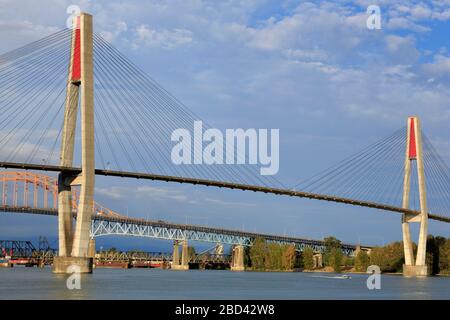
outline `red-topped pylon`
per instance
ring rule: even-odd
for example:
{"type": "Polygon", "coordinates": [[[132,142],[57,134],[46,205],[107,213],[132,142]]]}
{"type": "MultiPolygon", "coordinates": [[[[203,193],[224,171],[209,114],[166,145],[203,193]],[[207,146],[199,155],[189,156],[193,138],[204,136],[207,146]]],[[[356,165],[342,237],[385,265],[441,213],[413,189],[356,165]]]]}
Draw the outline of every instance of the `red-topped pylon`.
{"type": "Polygon", "coordinates": [[[403,197],[402,205],[404,209],[409,209],[411,182],[411,163],[416,160],[420,207],[420,214],[416,215],[411,215],[403,214],[402,219],[402,226],[405,262],[403,269],[404,276],[426,276],[428,273],[426,262],[426,247],[428,224],[428,216],[426,196],[426,190],[421,132],[420,121],[418,117],[409,117],[407,125],[407,135],[404,180],[403,197]],[[409,222],[416,222],[420,223],[420,228],[417,253],[416,260],[414,257],[409,222]]]}
{"type": "Polygon", "coordinates": [[[95,180],[94,135],[94,112],[93,39],[93,20],[91,15],[82,13],[75,18],[72,36],[70,62],[66,94],[66,100],[61,147],[60,166],[73,168],[75,134],[77,121],[78,105],[80,101],[81,121],[81,173],[77,175],[69,174],[63,171],[58,176],[58,210],[59,244],[59,256],[55,257],[53,266],[56,273],[69,273],[74,272],[73,266],[77,266],[77,271],[84,273],[92,272],[92,257],[89,257],[89,243],[91,219],[93,211],[92,205],[95,180]],[[80,186],[80,191],[78,203],[76,224],[74,229],[72,218],[72,188],[75,184],[80,186]]]}

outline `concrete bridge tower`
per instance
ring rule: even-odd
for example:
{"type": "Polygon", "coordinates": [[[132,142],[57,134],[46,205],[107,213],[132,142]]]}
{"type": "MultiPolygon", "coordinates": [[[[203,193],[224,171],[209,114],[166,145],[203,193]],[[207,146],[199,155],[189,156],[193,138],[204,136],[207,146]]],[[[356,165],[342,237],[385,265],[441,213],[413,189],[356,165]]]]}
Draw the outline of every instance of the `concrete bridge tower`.
{"type": "Polygon", "coordinates": [[[402,273],[406,276],[427,276],[428,272],[426,262],[426,247],[428,227],[428,216],[424,168],[422,140],[420,121],[418,117],[409,117],[407,123],[407,136],[404,178],[403,199],[402,204],[403,208],[409,208],[410,199],[411,177],[411,163],[416,160],[420,206],[420,214],[416,215],[411,215],[403,214],[402,219],[402,227],[404,248],[405,262],[402,273]],[[420,223],[420,227],[417,254],[416,258],[414,257],[409,222],[415,222],[420,223]]]}
{"type": "Polygon", "coordinates": [[[91,15],[82,13],[75,18],[72,34],[71,52],[66,94],[64,121],[61,144],[60,167],[73,167],[75,133],[77,124],[78,103],[80,100],[81,116],[81,162],[82,170],[80,174],[75,176],[63,171],[58,176],[58,216],[59,238],[59,256],[55,258],[53,269],[55,273],[66,273],[69,266],[73,272],[75,265],[81,273],[92,273],[92,259],[88,254],[91,219],[93,211],[93,198],[95,178],[94,143],[94,117],[93,68],[93,20],[91,15]],[[72,213],[72,192],[71,188],[76,185],[80,185],[80,192],[76,224],[74,229],[72,213]]]}

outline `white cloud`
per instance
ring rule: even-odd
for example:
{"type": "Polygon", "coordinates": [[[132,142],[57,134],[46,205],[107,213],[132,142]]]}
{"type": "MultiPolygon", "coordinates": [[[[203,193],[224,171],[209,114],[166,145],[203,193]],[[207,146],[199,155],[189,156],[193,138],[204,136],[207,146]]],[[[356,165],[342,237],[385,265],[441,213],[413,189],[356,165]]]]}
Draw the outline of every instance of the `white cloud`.
{"type": "Polygon", "coordinates": [[[388,20],[387,27],[389,29],[396,30],[401,29],[405,30],[409,30],[417,32],[426,32],[432,30],[428,27],[426,27],[416,23],[407,18],[403,17],[394,17],[388,20]]]}
{"type": "Polygon", "coordinates": [[[254,207],[257,205],[253,203],[240,202],[226,201],[220,199],[210,198],[205,198],[204,201],[207,202],[212,203],[216,205],[232,206],[243,207],[254,207]]]}
{"type": "Polygon", "coordinates": [[[173,49],[177,47],[189,44],[193,42],[193,33],[186,29],[178,29],[178,28],[171,30],[164,29],[160,30],[151,29],[148,25],[142,24],[136,28],[137,37],[134,42],[134,46],[137,47],[141,46],[142,44],[148,47],[158,47],[166,49],[173,49]]]}
{"type": "Polygon", "coordinates": [[[118,21],[116,24],[115,28],[111,31],[101,31],[100,33],[103,38],[109,42],[113,42],[124,33],[127,32],[128,28],[126,22],[122,21],[118,21]]]}
{"type": "Polygon", "coordinates": [[[385,37],[386,51],[386,55],[392,62],[397,64],[399,63],[404,64],[408,63],[411,64],[416,63],[420,55],[419,51],[416,48],[415,40],[413,37],[409,36],[404,37],[395,35],[388,35],[385,37]]]}
{"type": "Polygon", "coordinates": [[[187,195],[177,190],[172,189],[168,188],[163,188],[147,186],[138,186],[133,192],[137,198],[142,198],[156,200],[173,200],[179,202],[187,202],[191,201],[187,195]]]}
{"type": "Polygon", "coordinates": [[[424,72],[429,76],[435,78],[439,78],[450,79],[450,57],[442,54],[436,54],[434,57],[433,61],[431,63],[427,63],[423,65],[424,72]]]}
{"type": "Polygon", "coordinates": [[[95,188],[95,193],[102,196],[112,199],[117,200],[122,200],[127,198],[128,196],[128,189],[120,187],[115,186],[111,186],[111,187],[104,188],[98,187],[95,188]]]}
{"type": "Polygon", "coordinates": [[[187,195],[177,190],[172,189],[168,188],[163,188],[148,186],[139,186],[135,188],[124,187],[116,186],[105,187],[107,188],[97,187],[95,193],[99,195],[115,200],[121,200],[133,198],[143,200],[143,199],[148,200],[154,201],[163,200],[170,200],[180,202],[191,202],[187,195]]]}
{"type": "Polygon", "coordinates": [[[37,24],[27,20],[0,20],[0,36],[2,40],[0,47],[0,52],[4,52],[6,50],[27,44],[32,41],[42,38],[59,30],[57,28],[52,26],[48,26],[37,24]]]}

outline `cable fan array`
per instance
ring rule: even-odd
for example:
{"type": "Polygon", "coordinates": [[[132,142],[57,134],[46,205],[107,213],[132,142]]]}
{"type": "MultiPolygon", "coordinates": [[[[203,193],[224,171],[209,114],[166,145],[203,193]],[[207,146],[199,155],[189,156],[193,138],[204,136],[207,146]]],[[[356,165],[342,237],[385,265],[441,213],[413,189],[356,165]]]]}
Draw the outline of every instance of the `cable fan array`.
{"type": "Polygon", "coordinates": [[[310,178],[296,185],[297,189],[314,193],[334,195],[357,200],[363,200],[376,202],[398,206],[401,204],[401,189],[403,185],[403,176],[404,158],[405,154],[404,147],[406,136],[406,129],[402,128],[391,135],[365,148],[354,155],[347,158],[333,166],[310,178]]]}
{"type": "MultiPolygon", "coordinates": [[[[171,153],[174,142],[170,140],[174,130],[182,128],[192,131],[194,122],[201,119],[98,34],[94,34],[94,83],[96,168],[204,179],[276,188],[284,187],[274,176],[261,176],[257,166],[245,164],[239,165],[176,165],[172,162],[171,153]]],[[[0,162],[10,162],[58,165],[64,113],[67,98],[68,73],[72,30],[66,29],[7,53],[0,56],[0,162]]],[[[344,160],[295,186],[296,190],[402,207],[402,197],[406,138],[406,127],[401,129],[344,160]]],[[[442,217],[450,217],[450,170],[429,140],[424,134],[423,147],[428,206],[429,212],[442,217]]],[[[412,162],[410,209],[419,210],[418,184],[415,163],[412,162]]],[[[80,126],[78,125],[75,140],[74,166],[80,166],[80,126]]],[[[203,137],[193,136],[192,146],[203,137]]],[[[235,158],[246,158],[241,154],[235,154],[235,158]]],[[[229,152],[224,145],[223,154],[229,152]]]]}
{"type": "MultiPolygon", "coordinates": [[[[450,217],[450,169],[439,154],[427,136],[423,134],[423,146],[424,168],[426,182],[427,198],[427,207],[430,213],[431,213],[445,217],[450,217]]],[[[417,177],[415,182],[417,185],[417,177]]]]}
{"type": "Polygon", "coordinates": [[[63,116],[65,100],[65,90],[67,83],[67,74],[70,49],[67,45],[67,41],[70,37],[70,30],[63,30],[45,38],[0,56],[0,149],[2,161],[37,163],[55,161],[57,156],[56,143],[61,127],[63,116]]]}
{"type": "MultiPolygon", "coordinates": [[[[296,189],[313,193],[329,195],[363,201],[368,201],[402,208],[405,165],[406,141],[406,126],[387,137],[369,146],[329,168],[312,177],[301,182],[295,186],[296,189]]],[[[427,204],[428,212],[443,217],[450,217],[450,171],[427,137],[423,134],[423,148],[424,170],[427,193],[427,204]]],[[[411,168],[409,209],[420,210],[419,187],[416,161],[412,161],[411,168]]]]}
{"type": "MultiPolygon", "coordinates": [[[[171,155],[172,148],[175,144],[171,139],[172,132],[177,129],[184,128],[192,131],[194,121],[202,120],[147,75],[98,34],[94,34],[94,84],[96,168],[196,178],[246,184],[281,187],[281,183],[274,178],[260,175],[258,166],[248,164],[236,165],[176,165],[172,162],[171,155]]],[[[71,30],[64,30],[31,44],[0,56],[0,108],[2,115],[0,122],[0,143],[1,161],[52,164],[58,164],[60,143],[66,97],[67,76],[70,57],[71,30]]],[[[74,166],[80,166],[80,127],[78,124],[75,147],[74,166]]],[[[192,145],[203,138],[194,135],[192,145]]],[[[228,152],[223,145],[223,153],[228,152]]],[[[236,153],[235,158],[243,156],[236,153]]]]}

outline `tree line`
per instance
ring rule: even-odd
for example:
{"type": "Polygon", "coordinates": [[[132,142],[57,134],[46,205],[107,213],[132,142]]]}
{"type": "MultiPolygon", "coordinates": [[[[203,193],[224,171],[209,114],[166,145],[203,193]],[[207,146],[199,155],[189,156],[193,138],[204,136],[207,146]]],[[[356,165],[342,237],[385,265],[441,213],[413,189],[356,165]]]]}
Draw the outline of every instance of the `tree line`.
{"type": "MultiPolygon", "coordinates": [[[[246,248],[245,257],[245,263],[248,269],[256,271],[291,271],[295,269],[313,269],[314,265],[314,253],[312,249],[307,246],[302,253],[296,252],[294,244],[280,244],[272,242],[267,242],[261,238],[256,238],[252,247],[246,248]]],[[[341,269],[341,264],[346,260],[342,253],[340,241],[333,237],[327,237],[325,241],[324,264],[332,266],[338,273],[341,269]]]]}
{"type": "Polygon", "coordinates": [[[256,271],[291,271],[296,267],[298,256],[295,250],[295,245],[285,245],[274,243],[269,243],[261,238],[256,238],[252,247],[246,248],[245,255],[245,263],[248,269],[256,271]]]}
{"type": "MultiPolygon", "coordinates": [[[[382,272],[398,273],[402,272],[404,261],[404,255],[403,242],[394,242],[384,246],[372,248],[370,255],[363,251],[359,252],[355,259],[355,271],[366,272],[368,265],[378,265],[382,272]]],[[[450,238],[446,238],[438,236],[429,235],[427,241],[427,250],[426,261],[430,274],[450,274],[450,238]]],[[[413,243],[414,256],[417,251],[417,245],[413,243]]]]}
{"type": "MultiPolygon", "coordinates": [[[[360,251],[353,257],[342,254],[342,242],[334,237],[328,237],[324,239],[324,250],[322,253],[322,259],[323,267],[330,271],[339,272],[345,270],[349,271],[366,272],[368,266],[373,265],[379,266],[382,272],[397,273],[401,273],[403,268],[404,260],[403,242],[395,242],[382,246],[372,248],[369,255],[366,251],[360,251]]],[[[245,255],[245,263],[248,270],[263,271],[291,271],[295,269],[311,270],[315,269],[314,257],[315,253],[312,248],[306,247],[301,253],[296,251],[294,245],[285,245],[267,242],[261,238],[256,238],[252,247],[246,248],[245,255]]],[[[427,243],[427,260],[428,269],[431,274],[450,274],[450,238],[429,235],[427,243]]],[[[416,252],[418,246],[414,245],[414,251],[416,252]]]]}

